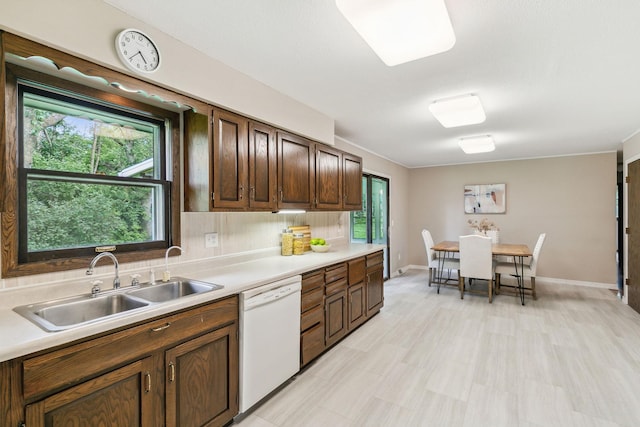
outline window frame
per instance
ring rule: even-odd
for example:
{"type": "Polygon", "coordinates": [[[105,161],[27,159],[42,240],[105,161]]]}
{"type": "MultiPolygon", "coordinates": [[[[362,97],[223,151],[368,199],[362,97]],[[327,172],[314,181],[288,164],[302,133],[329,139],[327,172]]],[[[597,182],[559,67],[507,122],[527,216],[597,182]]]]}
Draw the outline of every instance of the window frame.
{"type": "Polygon", "coordinates": [[[136,186],[140,184],[155,184],[161,188],[163,202],[160,214],[163,238],[152,241],[121,244],[105,242],[97,247],[112,246],[120,253],[136,250],[157,249],[169,248],[171,235],[170,229],[171,221],[169,206],[171,202],[170,179],[166,166],[171,151],[167,135],[169,125],[165,117],[156,117],[146,112],[135,111],[112,103],[108,104],[99,99],[75,93],[63,93],[59,88],[18,78],[18,112],[17,116],[18,146],[18,219],[19,237],[18,252],[19,262],[24,263],[53,259],[95,255],[95,246],[86,246],[62,249],[35,251],[28,251],[28,195],[27,187],[29,180],[54,181],[85,184],[107,185],[136,186]],[[24,107],[26,94],[33,94],[54,101],[61,101],[81,107],[87,107],[93,110],[141,121],[159,126],[162,131],[158,135],[159,146],[157,164],[159,178],[154,179],[144,178],[125,178],[117,176],[103,176],[87,173],[53,170],[43,170],[25,166],[24,107]]]}
{"type": "MultiPolygon", "coordinates": [[[[2,233],[2,278],[8,278],[85,268],[96,252],[87,255],[69,254],[62,258],[26,262],[19,260],[19,241],[20,237],[18,179],[19,165],[18,114],[17,79],[31,80],[48,86],[52,86],[107,103],[165,118],[169,126],[170,143],[167,144],[165,172],[170,183],[168,194],[170,202],[166,204],[169,234],[166,242],[157,248],[144,248],[140,245],[132,245],[131,251],[114,251],[120,262],[132,262],[164,257],[166,249],[171,246],[180,244],[180,210],[181,205],[180,192],[182,177],[180,171],[180,113],[136,100],[118,93],[111,86],[104,90],[18,66],[6,61],[6,52],[25,57],[40,56],[51,59],[60,69],[67,64],[72,64],[73,68],[87,75],[103,75],[114,81],[120,81],[147,93],[159,93],[165,97],[174,93],[69,55],[7,33],[1,33],[2,41],[0,52],[0,96],[4,96],[4,108],[0,110],[0,139],[0,144],[4,150],[0,167],[2,195],[2,213],[1,217],[2,233]]],[[[175,95],[182,102],[190,102],[189,98],[175,95]]]]}

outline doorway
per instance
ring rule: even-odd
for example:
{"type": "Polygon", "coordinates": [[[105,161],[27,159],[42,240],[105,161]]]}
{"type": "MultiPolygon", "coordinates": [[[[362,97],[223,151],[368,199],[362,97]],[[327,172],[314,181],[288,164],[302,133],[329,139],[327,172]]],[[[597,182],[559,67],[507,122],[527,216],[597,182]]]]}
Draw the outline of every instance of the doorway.
{"type": "Polygon", "coordinates": [[[389,221],[389,179],[370,174],[363,174],[362,181],[362,211],[351,211],[350,218],[351,241],[359,243],[369,243],[385,245],[384,252],[384,279],[388,280],[390,268],[388,255],[389,251],[388,227],[389,221]]]}

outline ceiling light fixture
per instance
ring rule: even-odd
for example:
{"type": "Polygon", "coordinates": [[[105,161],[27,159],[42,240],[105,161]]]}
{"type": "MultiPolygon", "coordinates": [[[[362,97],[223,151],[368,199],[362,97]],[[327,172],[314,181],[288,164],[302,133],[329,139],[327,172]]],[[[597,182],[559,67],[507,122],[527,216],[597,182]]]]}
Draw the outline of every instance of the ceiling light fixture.
{"type": "Polygon", "coordinates": [[[472,137],[460,138],[459,145],[463,151],[467,154],[472,154],[479,153],[490,152],[495,150],[495,146],[494,141],[491,135],[484,135],[480,136],[476,136],[472,137]]]}
{"type": "Polygon", "coordinates": [[[456,40],[447,10],[443,0],[336,0],[336,5],[340,11],[355,29],[386,65],[393,66],[446,51],[452,48],[456,40]]]}
{"type": "Polygon", "coordinates": [[[469,94],[435,101],[429,106],[429,110],[440,123],[446,128],[463,126],[481,123],[486,120],[486,116],[479,98],[477,95],[469,94]]]}

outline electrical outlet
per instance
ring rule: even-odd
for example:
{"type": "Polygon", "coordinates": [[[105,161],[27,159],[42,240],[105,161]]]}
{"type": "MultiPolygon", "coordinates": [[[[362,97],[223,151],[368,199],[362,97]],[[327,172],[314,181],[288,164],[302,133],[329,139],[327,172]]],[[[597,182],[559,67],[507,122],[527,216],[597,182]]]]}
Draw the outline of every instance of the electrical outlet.
{"type": "Polygon", "coordinates": [[[210,233],[205,233],[205,247],[208,248],[213,248],[218,247],[218,234],[217,232],[214,232],[210,233]]]}

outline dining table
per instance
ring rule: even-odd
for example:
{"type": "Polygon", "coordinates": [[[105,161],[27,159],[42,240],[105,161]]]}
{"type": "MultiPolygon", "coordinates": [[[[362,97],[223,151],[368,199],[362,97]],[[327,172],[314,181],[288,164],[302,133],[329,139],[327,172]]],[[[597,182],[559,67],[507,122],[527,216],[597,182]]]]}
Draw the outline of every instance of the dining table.
{"type": "MultiPolygon", "coordinates": [[[[513,258],[514,270],[513,276],[516,278],[518,292],[522,305],[525,305],[524,282],[524,258],[532,256],[532,252],[526,244],[492,243],[492,254],[495,256],[507,256],[513,258]]],[[[439,253],[439,260],[446,258],[449,253],[459,253],[459,241],[447,241],[438,242],[431,249],[439,253]]],[[[439,274],[443,273],[440,269],[439,274]]]]}

